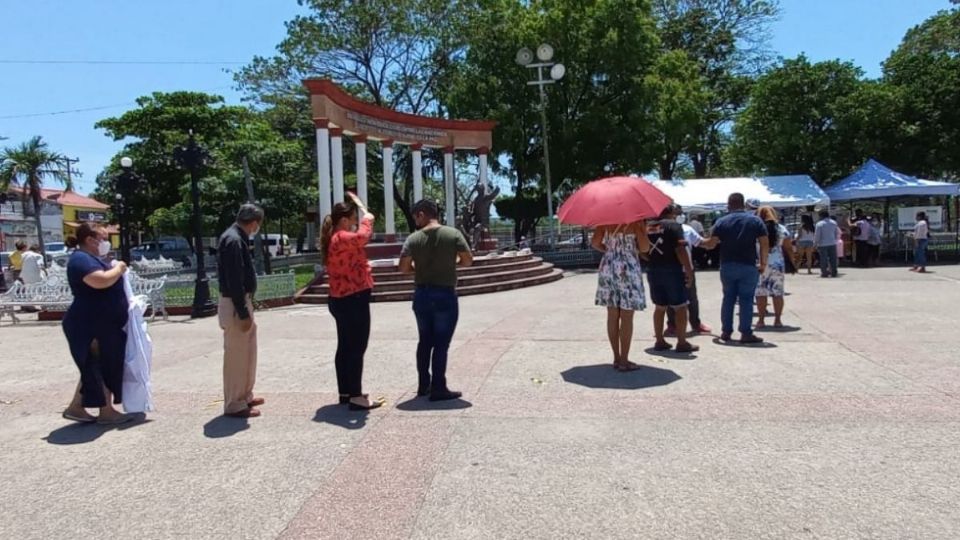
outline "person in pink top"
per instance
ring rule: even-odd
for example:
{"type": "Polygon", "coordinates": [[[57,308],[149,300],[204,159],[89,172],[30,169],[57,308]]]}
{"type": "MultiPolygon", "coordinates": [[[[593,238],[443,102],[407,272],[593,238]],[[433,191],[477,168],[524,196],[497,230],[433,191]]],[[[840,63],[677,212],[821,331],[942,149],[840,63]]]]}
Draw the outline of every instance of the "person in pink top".
{"type": "Polygon", "coordinates": [[[329,291],[328,308],[336,321],[338,340],[335,362],[340,403],[349,405],[351,410],[368,410],[382,406],[382,401],[371,401],[368,395],[362,392],[362,378],[364,357],[368,344],[371,324],[370,305],[374,282],[366,254],[365,247],[372,236],[374,217],[359,198],[349,192],[350,201],[337,203],[322,224],[320,250],[328,276],[329,291]],[[362,213],[362,219],[358,219],[358,213],[362,213]]]}

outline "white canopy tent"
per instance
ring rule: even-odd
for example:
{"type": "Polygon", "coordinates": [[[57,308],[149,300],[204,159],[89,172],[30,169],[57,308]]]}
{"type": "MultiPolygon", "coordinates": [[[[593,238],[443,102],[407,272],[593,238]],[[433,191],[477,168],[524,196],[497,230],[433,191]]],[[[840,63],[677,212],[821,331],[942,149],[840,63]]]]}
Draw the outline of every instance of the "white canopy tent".
{"type": "Polygon", "coordinates": [[[898,197],[923,196],[953,196],[960,195],[960,185],[951,183],[934,181],[921,179],[894,171],[874,160],[870,159],[850,176],[829,187],[827,191],[832,201],[836,202],[863,199],[881,199],[898,197]]]}
{"type": "Polygon", "coordinates": [[[747,177],[677,180],[651,180],[653,184],[670,197],[687,212],[711,212],[726,209],[728,196],[735,192],[742,193],[747,200],[756,199],[763,205],[769,205],[775,208],[792,208],[809,206],[828,207],[831,199],[808,175],[791,175],[789,176],[747,177]]]}

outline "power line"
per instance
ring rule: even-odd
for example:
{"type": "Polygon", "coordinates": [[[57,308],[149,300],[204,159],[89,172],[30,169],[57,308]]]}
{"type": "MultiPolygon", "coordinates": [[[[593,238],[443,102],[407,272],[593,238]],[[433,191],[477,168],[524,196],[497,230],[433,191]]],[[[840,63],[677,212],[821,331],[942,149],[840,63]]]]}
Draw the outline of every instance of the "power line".
{"type": "MultiPolygon", "coordinates": [[[[101,110],[138,105],[136,101],[107,105],[58,111],[9,115],[0,116],[0,120],[6,120],[51,116],[101,110]]],[[[221,90],[234,88],[231,86],[221,86],[205,91],[208,92],[213,92],[221,90]]]]}
{"type": "Polygon", "coordinates": [[[79,65],[241,65],[246,64],[249,62],[226,61],[124,61],[102,60],[14,60],[0,59],[0,64],[41,65],[64,65],[68,64],[79,65]]]}
{"type": "Polygon", "coordinates": [[[31,113],[25,114],[0,116],[0,120],[18,119],[67,114],[101,110],[126,106],[136,105],[136,102],[128,102],[124,103],[94,107],[57,111],[37,113],[31,113]]]}

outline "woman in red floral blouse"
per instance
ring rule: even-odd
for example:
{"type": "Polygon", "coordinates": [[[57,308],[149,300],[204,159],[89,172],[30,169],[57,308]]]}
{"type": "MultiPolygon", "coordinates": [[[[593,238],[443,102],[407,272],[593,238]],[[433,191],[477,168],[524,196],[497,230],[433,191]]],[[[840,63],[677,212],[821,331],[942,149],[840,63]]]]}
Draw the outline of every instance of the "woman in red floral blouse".
{"type": "Polygon", "coordinates": [[[371,401],[368,395],[362,393],[362,378],[364,355],[368,345],[371,322],[370,305],[373,282],[372,273],[364,250],[372,235],[374,216],[356,196],[349,192],[350,201],[337,203],[323,222],[321,234],[321,252],[328,276],[329,286],[328,308],[336,321],[338,340],[335,363],[341,405],[348,404],[351,410],[368,410],[382,406],[382,401],[371,401]],[[358,221],[358,210],[364,215],[358,221]]]}

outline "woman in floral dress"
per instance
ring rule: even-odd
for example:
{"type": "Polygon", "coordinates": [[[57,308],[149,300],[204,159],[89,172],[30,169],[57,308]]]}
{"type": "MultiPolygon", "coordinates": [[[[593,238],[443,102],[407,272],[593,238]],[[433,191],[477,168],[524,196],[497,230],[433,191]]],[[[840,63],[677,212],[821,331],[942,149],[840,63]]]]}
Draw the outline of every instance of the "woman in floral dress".
{"type": "Polygon", "coordinates": [[[774,309],[774,328],[783,328],[781,319],[784,308],[786,262],[784,257],[793,253],[793,247],[788,231],[779,221],[776,210],[769,206],[762,206],[757,210],[757,214],[767,227],[769,244],[769,253],[766,268],[760,278],[756,291],[756,300],[759,316],[756,328],[760,329],[766,327],[767,305],[767,298],[771,296],[774,309]]]}
{"type": "Polygon", "coordinates": [[[614,358],[614,368],[620,371],[631,371],[640,367],[628,359],[632,339],[634,311],[646,309],[646,301],[642,278],[640,254],[649,251],[649,241],[647,236],[645,223],[638,222],[629,225],[607,226],[598,227],[593,234],[592,247],[604,254],[599,270],[598,289],[596,295],[596,305],[607,307],[607,331],[614,358]]]}

